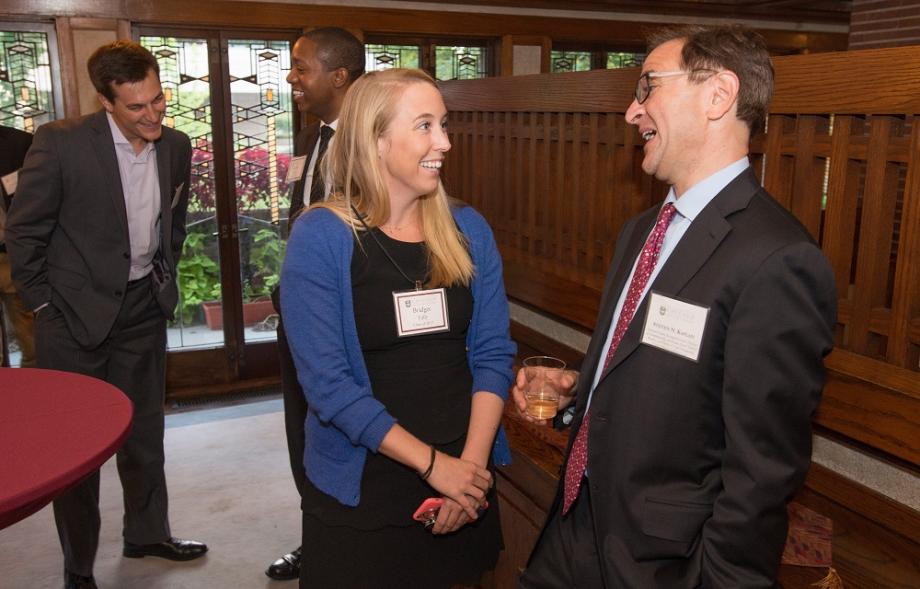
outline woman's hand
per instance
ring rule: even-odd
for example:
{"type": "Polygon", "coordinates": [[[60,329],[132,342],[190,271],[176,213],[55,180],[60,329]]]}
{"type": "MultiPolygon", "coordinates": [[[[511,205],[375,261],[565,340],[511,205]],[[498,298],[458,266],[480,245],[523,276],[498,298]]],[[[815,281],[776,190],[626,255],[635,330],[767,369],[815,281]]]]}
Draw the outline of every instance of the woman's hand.
{"type": "MultiPolygon", "coordinates": [[[[441,452],[437,452],[432,471],[427,480],[433,488],[458,505],[471,520],[477,519],[477,511],[492,483],[492,474],[486,469],[466,460],[455,458],[441,452]]],[[[438,522],[444,525],[447,520],[442,520],[439,513],[438,522]]],[[[443,517],[448,517],[446,512],[443,517]]]]}
{"type": "Polygon", "coordinates": [[[444,502],[438,513],[437,519],[431,530],[432,534],[446,534],[454,532],[458,530],[464,525],[472,521],[462,506],[456,502],[449,498],[445,497],[444,502]]]}

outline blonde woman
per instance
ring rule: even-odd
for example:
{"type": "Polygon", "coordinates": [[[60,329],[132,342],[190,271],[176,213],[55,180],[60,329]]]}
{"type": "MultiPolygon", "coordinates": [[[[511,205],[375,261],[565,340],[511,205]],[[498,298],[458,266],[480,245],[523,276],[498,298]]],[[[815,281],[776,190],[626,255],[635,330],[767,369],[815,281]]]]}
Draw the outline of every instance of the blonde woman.
{"type": "Polygon", "coordinates": [[[438,175],[450,145],[445,129],[447,112],[434,80],[420,70],[393,69],[365,75],[352,86],[343,106],[335,143],[328,151],[325,172],[335,190],[328,202],[312,206],[294,225],[282,274],[282,307],[298,375],[308,401],[304,461],[308,483],[304,493],[302,587],[442,588],[477,583],[483,573],[493,568],[502,544],[490,465],[507,462],[508,450],[498,425],[512,377],[513,345],[498,253],[489,227],[474,209],[449,201],[438,175]],[[443,505],[430,529],[413,519],[413,512],[428,497],[443,497],[443,505]]]}

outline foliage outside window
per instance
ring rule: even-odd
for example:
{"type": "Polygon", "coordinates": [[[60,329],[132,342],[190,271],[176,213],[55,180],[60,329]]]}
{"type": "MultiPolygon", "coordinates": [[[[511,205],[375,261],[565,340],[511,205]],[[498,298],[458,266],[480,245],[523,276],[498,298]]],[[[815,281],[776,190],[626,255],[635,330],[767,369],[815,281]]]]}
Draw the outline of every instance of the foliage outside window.
{"type": "Polygon", "coordinates": [[[0,125],[17,128],[32,133],[41,125],[55,119],[55,104],[52,86],[51,56],[48,33],[20,30],[0,30],[0,125]]]}

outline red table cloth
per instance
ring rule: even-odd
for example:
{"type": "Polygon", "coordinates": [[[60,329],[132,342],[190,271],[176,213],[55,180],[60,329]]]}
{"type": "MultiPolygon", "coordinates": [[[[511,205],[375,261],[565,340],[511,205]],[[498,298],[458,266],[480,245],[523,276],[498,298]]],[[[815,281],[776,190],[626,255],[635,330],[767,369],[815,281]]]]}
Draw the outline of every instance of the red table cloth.
{"type": "Polygon", "coordinates": [[[41,509],[56,496],[78,482],[101,465],[116,452],[128,434],[133,411],[131,402],[119,389],[110,384],[88,376],[52,370],[17,368],[0,368],[0,530],[41,509]]]}

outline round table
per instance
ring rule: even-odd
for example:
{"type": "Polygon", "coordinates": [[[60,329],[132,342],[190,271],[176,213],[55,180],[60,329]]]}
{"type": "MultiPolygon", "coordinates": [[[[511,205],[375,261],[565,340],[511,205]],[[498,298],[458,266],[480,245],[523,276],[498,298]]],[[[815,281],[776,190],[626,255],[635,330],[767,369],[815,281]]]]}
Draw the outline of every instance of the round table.
{"type": "Polygon", "coordinates": [[[119,389],[108,383],[88,376],[53,370],[18,368],[0,368],[0,530],[39,510],[59,494],[77,483],[100,466],[117,451],[129,432],[133,410],[131,402],[119,389]]]}

